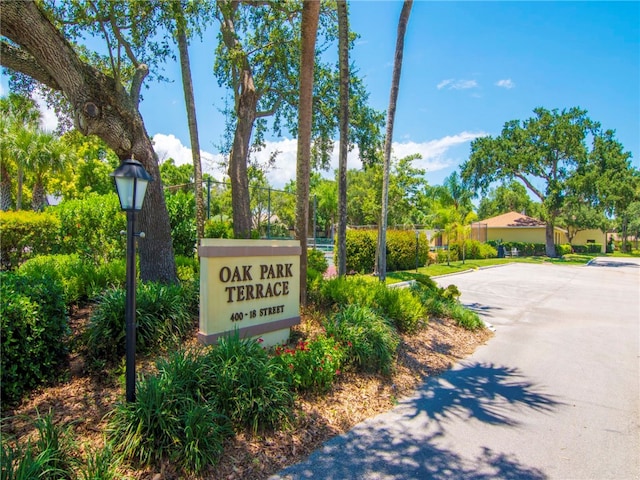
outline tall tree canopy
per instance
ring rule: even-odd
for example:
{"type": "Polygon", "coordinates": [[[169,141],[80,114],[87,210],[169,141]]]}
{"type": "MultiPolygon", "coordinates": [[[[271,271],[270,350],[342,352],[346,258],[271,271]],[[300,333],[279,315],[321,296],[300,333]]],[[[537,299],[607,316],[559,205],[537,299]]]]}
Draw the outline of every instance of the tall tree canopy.
{"type": "Polygon", "coordinates": [[[472,141],[470,158],[462,165],[462,178],[470,184],[475,191],[487,191],[495,181],[519,180],[542,204],[543,217],[546,222],[546,252],[548,256],[555,256],[553,229],[557,219],[566,207],[566,199],[581,197],[586,201],[590,194],[592,205],[605,201],[604,191],[611,187],[608,203],[613,204],[613,193],[620,190],[603,179],[619,177],[630,171],[629,154],[622,151],[622,146],[614,140],[611,131],[602,132],[598,123],[591,120],[585,110],[575,107],[567,110],[536,108],[534,112],[535,116],[524,121],[513,120],[506,123],[500,136],[494,137],[482,137],[472,141]],[[600,176],[606,184],[594,191],[584,179],[599,170],[600,176]],[[590,139],[592,147],[587,146],[590,139]],[[619,167],[623,171],[616,173],[619,167]]]}
{"type": "Polygon", "coordinates": [[[168,282],[176,281],[176,270],[168,215],[162,190],[157,159],[138,108],[142,84],[150,72],[149,65],[166,58],[169,46],[165,40],[153,41],[160,12],[157,2],[102,1],[54,2],[3,2],[0,26],[0,61],[3,66],[25,75],[55,91],[62,92],[71,108],[76,128],[85,135],[96,134],[122,159],[133,157],[141,162],[155,180],[149,186],[138,226],[147,234],[145,240],[139,243],[141,279],[168,282]],[[108,54],[103,57],[71,43],[73,39],[87,34],[104,38],[108,54]]]}

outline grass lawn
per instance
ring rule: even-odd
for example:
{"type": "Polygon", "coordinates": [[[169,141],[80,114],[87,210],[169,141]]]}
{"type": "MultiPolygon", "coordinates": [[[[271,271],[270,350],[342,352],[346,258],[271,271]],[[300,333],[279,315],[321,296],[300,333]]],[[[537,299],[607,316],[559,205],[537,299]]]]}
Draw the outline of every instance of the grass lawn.
{"type": "Polygon", "coordinates": [[[416,274],[415,270],[395,272],[389,272],[387,275],[387,283],[393,283],[410,280],[422,275],[435,276],[443,275],[478,269],[484,267],[499,265],[516,262],[523,263],[548,263],[574,265],[584,265],[597,256],[603,256],[598,254],[586,255],[570,254],[560,258],[535,257],[496,258],[477,260],[455,261],[455,262],[435,264],[419,268],[416,274]]]}

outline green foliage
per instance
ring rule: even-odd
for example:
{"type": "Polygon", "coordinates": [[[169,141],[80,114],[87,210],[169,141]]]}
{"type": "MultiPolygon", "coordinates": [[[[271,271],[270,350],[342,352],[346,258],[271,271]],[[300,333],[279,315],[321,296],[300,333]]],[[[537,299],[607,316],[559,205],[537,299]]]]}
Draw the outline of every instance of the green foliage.
{"type": "Polygon", "coordinates": [[[27,261],[18,268],[18,274],[31,278],[38,278],[44,276],[54,278],[62,285],[64,293],[64,300],[67,305],[92,299],[101,293],[109,287],[121,285],[125,279],[124,260],[96,267],[92,262],[85,259],[76,254],[69,255],[46,255],[35,257],[27,261]]]}
{"type": "Polygon", "coordinates": [[[238,333],[221,338],[217,346],[211,348],[206,355],[205,379],[206,387],[215,409],[230,418],[234,426],[241,428],[247,428],[254,432],[276,428],[286,423],[291,414],[293,398],[288,385],[283,378],[281,365],[271,360],[258,341],[251,339],[240,339],[238,333]]]}
{"type": "Polygon", "coordinates": [[[374,269],[377,239],[377,232],[373,230],[347,230],[346,235],[346,268],[347,272],[362,273],[371,273],[374,269]]]}
{"type": "Polygon", "coordinates": [[[327,270],[328,266],[328,262],[324,254],[321,250],[309,249],[307,259],[308,265],[308,269],[312,269],[323,274],[327,270]]]}
{"type": "Polygon", "coordinates": [[[88,451],[84,464],[79,465],[77,472],[77,476],[78,480],[120,480],[122,476],[118,471],[120,460],[113,455],[112,448],[108,444],[105,448],[99,449],[93,449],[88,451]]]}
{"type": "Polygon", "coordinates": [[[590,253],[602,253],[602,244],[594,243],[590,243],[585,245],[572,245],[573,252],[577,253],[581,254],[590,253]]]}
{"type": "Polygon", "coordinates": [[[320,336],[312,341],[300,340],[293,348],[278,346],[275,350],[274,362],[280,366],[280,370],[287,382],[294,390],[320,393],[327,392],[333,384],[337,375],[339,375],[345,354],[343,346],[334,338],[320,336]]]}
{"type": "Polygon", "coordinates": [[[195,197],[193,192],[176,191],[178,192],[165,196],[171,229],[171,233],[173,244],[175,254],[188,257],[193,257],[195,253],[197,232],[196,234],[195,209],[195,197]]]}
{"type": "Polygon", "coordinates": [[[347,346],[345,363],[354,366],[357,370],[365,372],[379,372],[387,375],[392,372],[396,353],[399,343],[399,338],[393,326],[383,318],[367,307],[356,305],[349,305],[325,321],[327,335],[335,337],[341,344],[347,346]]]}
{"type": "Polygon", "coordinates": [[[393,322],[400,331],[409,333],[414,332],[420,327],[420,322],[425,319],[425,311],[419,300],[410,290],[401,288],[388,288],[384,283],[368,281],[360,278],[337,277],[320,283],[317,289],[313,293],[319,304],[329,307],[333,305],[344,306],[354,304],[370,307],[379,314],[393,322]]]}
{"type": "MultiPolygon", "coordinates": [[[[542,256],[546,255],[545,244],[540,243],[518,242],[501,242],[502,246],[509,251],[514,248],[518,250],[520,256],[542,256]]],[[[494,241],[489,241],[486,243],[497,249],[498,242],[494,241]]]]}
{"type": "Polygon", "coordinates": [[[65,201],[48,210],[60,219],[60,240],[54,253],[69,254],[77,254],[92,259],[99,264],[113,260],[125,258],[126,248],[126,238],[120,233],[126,230],[126,217],[122,211],[116,193],[104,195],[92,194],[81,200],[75,200],[65,201]]]}
{"type": "Polygon", "coordinates": [[[569,254],[573,253],[573,249],[571,245],[569,244],[559,244],[561,245],[556,245],[556,251],[557,255],[561,257],[567,254],[569,254]]]}
{"type": "Polygon", "coordinates": [[[69,328],[63,290],[59,282],[45,273],[35,278],[4,272],[0,276],[0,314],[2,354],[0,358],[2,386],[2,404],[19,401],[24,393],[38,386],[58,379],[60,372],[59,367],[67,360],[67,339],[69,328]]]}
{"type": "Polygon", "coordinates": [[[184,470],[198,472],[208,465],[217,463],[223,448],[223,440],[230,435],[227,418],[219,414],[208,403],[196,401],[191,395],[191,391],[183,389],[184,384],[170,374],[163,372],[156,376],[150,376],[137,383],[136,402],[119,403],[113,411],[106,430],[110,448],[127,460],[137,462],[143,465],[158,464],[167,460],[175,462],[184,470]]]}
{"type": "Polygon", "coordinates": [[[56,238],[60,224],[56,217],[48,213],[44,213],[25,211],[0,211],[0,265],[2,269],[9,269],[16,268],[24,261],[37,255],[50,253],[52,246],[56,244],[56,238]]]}
{"type": "Polygon", "coordinates": [[[412,289],[415,295],[419,297],[424,307],[431,315],[439,317],[448,317],[454,319],[458,325],[469,330],[476,330],[484,327],[484,324],[478,314],[464,307],[459,301],[460,291],[455,285],[450,285],[445,288],[440,288],[432,281],[419,281],[412,289]]]}
{"type": "Polygon", "coordinates": [[[211,218],[205,222],[204,229],[204,238],[234,238],[232,222],[228,220],[222,220],[211,218]]]}
{"type": "Polygon", "coordinates": [[[198,258],[176,255],[175,260],[177,269],[178,279],[183,282],[190,282],[199,280],[199,272],[200,266],[198,258]]]}
{"type": "MultiPolygon", "coordinates": [[[[155,283],[146,283],[137,285],[136,304],[136,321],[137,325],[136,350],[142,353],[151,351],[170,342],[177,342],[193,330],[194,324],[193,312],[194,308],[194,287],[188,284],[186,288],[181,285],[167,285],[155,283]]],[[[101,361],[109,363],[117,362],[124,355],[126,330],[125,321],[125,312],[126,290],[113,288],[107,291],[100,297],[88,323],[86,340],[90,357],[95,361],[101,361]]]]}
{"type": "Polygon", "coordinates": [[[426,235],[422,234],[417,238],[414,230],[389,230],[386,237],[387,247],[387,271],[394,271],[415,269],[416,265],[423,266],[426,264],[428,255],[429,247],[426,235]]]}
{"type": "Polygon", "coordinates": [[[73,444],[69,432],[54,424],[51,412],[42,417],[38,414],[34,422],[37,432],[37,436],[34,443],[27,441],[26,445],[17,442],[12,446],[3,434],[0,451],[1,480],[30,480],[39,478],[54,479],[72,479],[71,473],[73,444]]]}
{"type": "MultiPolygon", "coordinates": [[[[496,248],[486,243],[475,240],[466,239],[464,243],[464,259],[480,259],[493,258],[497,257],[497,252],[496,248]]],[[[455,255],[458,259],[463,259],[463,253],[459,244],[453,244],[451,250],[456,252],[455,255]]]]}

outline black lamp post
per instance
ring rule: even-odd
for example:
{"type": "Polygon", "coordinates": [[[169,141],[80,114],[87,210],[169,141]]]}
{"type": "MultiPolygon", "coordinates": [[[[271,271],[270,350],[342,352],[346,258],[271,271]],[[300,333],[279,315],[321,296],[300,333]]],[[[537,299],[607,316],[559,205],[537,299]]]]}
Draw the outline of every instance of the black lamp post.
{"type": "Polygon", "coordinates": [[[136,269],[135,236],[144,237],[144,233],[135,233],[135,226],[136,213],[141,210],[148,183],[152,178],[140,162],[133,159],[123,160],[118,168],[111,174],[114,178],[122,210],[127,213],[127,248],[126,271],[126,305],[125,309],[126,331],[126,402],[135,402],[135,362],[136,328],[135,318],[136,310],[136,269]]]}

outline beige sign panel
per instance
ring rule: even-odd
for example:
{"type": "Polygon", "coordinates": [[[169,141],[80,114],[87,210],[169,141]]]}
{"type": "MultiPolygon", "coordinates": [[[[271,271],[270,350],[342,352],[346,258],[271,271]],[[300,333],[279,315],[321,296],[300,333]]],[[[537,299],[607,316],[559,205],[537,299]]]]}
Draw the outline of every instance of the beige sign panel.
{"type": "Polygon", "coordinates": [[[285,342],[289,336],[289,328],[300,322],[299,304],[300,292],[299,280],[301,248],[298,241],[203,239],[199,251],[201,265],[200,274],[200,325],[199,340],[206,344],[215,343],[219,337],[238,330],[241,337],[261,337],[266,347],[285,342]]]}

